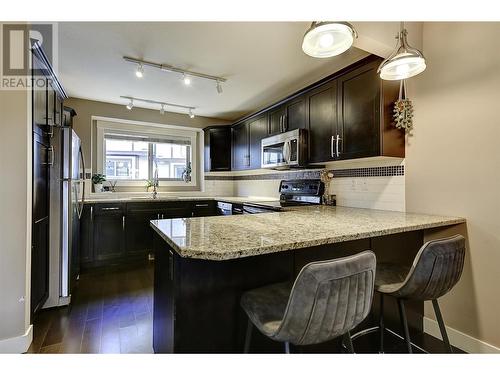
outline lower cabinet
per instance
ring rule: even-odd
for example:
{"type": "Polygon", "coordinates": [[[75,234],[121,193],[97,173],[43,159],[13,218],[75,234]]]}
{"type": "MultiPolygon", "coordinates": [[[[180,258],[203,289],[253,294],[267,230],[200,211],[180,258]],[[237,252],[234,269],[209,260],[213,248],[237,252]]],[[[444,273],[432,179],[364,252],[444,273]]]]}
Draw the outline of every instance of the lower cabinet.
{"type": "Polygon", "coordinates": [[[203,201],[197,201],[160,202],[101,203],[85,204],[81,222],[80,244],[81,250],[81,268],[89,268],[114,264],[143,262],[148,259],[148,255],[152,254],[154,231],[150,225],[150,220],[173,218],[211,216],[217,215],[216,202],[211,200],[203,201]]]}
{"type": "Polygon", "coordinates": [[[124,242],[126,223],[124,204],[104,204],[94,206],[93,231],[94,260],[98,261],[111,261],[117,259],[121,259],[125,252],[125,240],[124,242]]]}

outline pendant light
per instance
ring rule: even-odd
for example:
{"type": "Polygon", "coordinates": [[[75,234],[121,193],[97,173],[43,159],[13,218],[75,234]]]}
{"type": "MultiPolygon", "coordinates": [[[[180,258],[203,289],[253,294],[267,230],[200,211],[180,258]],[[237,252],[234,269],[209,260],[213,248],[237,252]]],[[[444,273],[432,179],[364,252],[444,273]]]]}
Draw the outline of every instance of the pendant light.
{"type": "Polygon", "coordinates": [[[397,41],[396,47],[392,54],[382,62],[378,69],[381,79],[386,80],[403,80],[418,75],[426,69],[426,62],[422,52],[417,49],[410,46],[407,41],[407,31],[404,27],[404,23],[402,21],[401,24],[400,31],[396,37],[397,41]]]}
{"type": "Polygon", "coordinates": [[[325,58],[339,55],[349,49],[352,45],[355,38],[357,38],[357,34],[353,26],[346,22],[314,21],[306,32],[303,39],[302,48],[307,55],[318,58],[325,58]]]}

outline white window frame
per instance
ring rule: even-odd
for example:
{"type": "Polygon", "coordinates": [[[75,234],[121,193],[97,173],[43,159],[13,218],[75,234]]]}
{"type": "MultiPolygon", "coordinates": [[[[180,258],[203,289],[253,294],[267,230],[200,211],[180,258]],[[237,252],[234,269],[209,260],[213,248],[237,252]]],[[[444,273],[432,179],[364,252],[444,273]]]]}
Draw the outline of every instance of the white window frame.
{"type": "MultiPolygon", "coordinates": [[[[119,119],[96,116],[91,116],[92,123],[96,122],[96,173],[105,174],[105,146],[104,137],[106,133],[112,132],[127,135],[149,135],[158,138],[170,138],[174,137],[189,138],[191,143],[191,169],[192,167],[191,181],[187,183],[179,180],[160,179],[159,186],[175,186],[176,188],[187,187],[191,192],[193,187],[199,186],[199,191],[203,191],[203,171],[204,159],[202,129],[192,128],[182,126],[170,125],[128,120],[119,119]]],[[[118,185],[125,186],[144,187],[146,180],[135,180],[119,179],[118,185]]]]}

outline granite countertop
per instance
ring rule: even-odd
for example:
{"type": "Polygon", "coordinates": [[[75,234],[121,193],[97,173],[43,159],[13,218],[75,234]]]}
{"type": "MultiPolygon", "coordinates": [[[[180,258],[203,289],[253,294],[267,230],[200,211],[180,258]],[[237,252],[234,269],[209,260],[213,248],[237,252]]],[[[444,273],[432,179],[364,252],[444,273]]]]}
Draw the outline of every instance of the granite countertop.
{"type": "Polygon", "coordinates": [[[279,198],[261,197],[235,197],[213,196],[163,196],[159,195],[156,199],[152,199],[151,193],[146,196],[123,196],[117,195],[111,196],[115,193],[108,193],[111,195],[107,196],[102,194],[96,197],[89,197],[85,199],[85,203],[103,203],[126,202],[152,202],[185,201],[208,200],[213,200],[234,203],[264,204],[268,201],[270,206],[274,206],[276,202],[279,198]]]}
{"type": "Polygon", "coordinates": [[[181,257],[211,260],[226,260],[314,246],[418,230],[464,223],[464,218],[354,208],[321,206],[289,207],[286,211],[249,215],[223,216],[157,220],[151,221],[151,226],[181,257]]]}

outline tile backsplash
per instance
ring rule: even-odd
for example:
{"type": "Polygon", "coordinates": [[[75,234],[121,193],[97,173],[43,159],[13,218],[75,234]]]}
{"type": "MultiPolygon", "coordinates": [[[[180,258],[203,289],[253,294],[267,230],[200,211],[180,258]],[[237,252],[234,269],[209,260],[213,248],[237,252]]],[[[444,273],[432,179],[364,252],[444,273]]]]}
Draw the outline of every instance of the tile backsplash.
{"type": "MultiPolygon", "coordinates": [[[[404,174],[405,168],[404,159],[385,158],[383,159],[367,159],[352,161],[328,163],[325,168],[334,172],[334,178],[330,185],[330,193],[337,196],[337,205],[353,207],[400,211],[405,211],[405,179],[404,174]]],[[[251,196],[268,197],[272,199],[279,199],[278,191],[280,180],[286,179],[319,178],[320,169],[314,170],[288,171],[260,170],[218,173],[207,173],[205,177],[206,190],[211,189],[215,192],[222,188],[229,192],[231,188],[229,183],[233,183],[233,196],[251,196]]]]}

